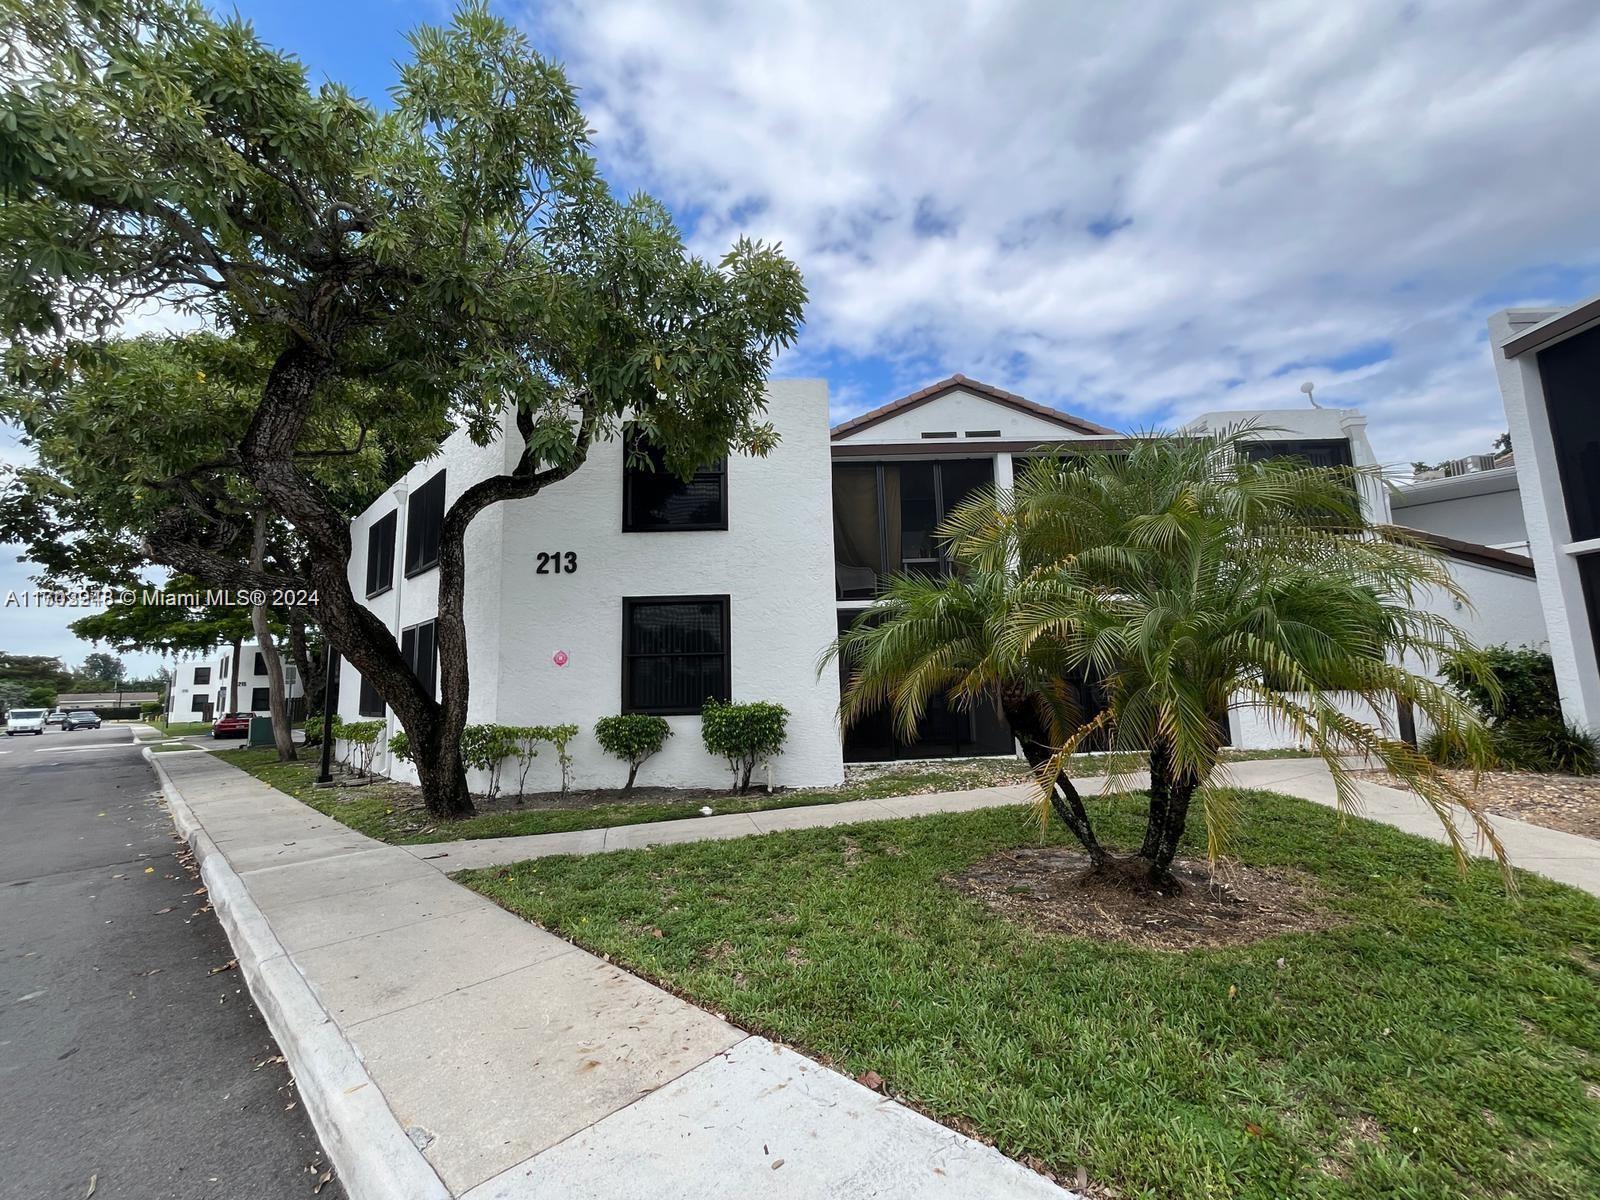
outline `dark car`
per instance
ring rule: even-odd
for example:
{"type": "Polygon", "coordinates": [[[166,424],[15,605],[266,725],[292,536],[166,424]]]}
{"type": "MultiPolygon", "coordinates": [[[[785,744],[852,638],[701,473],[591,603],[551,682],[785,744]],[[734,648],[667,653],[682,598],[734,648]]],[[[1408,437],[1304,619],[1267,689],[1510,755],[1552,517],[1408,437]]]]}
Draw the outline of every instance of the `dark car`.
{"type": "Polygon", "coordinates": [[[255,715],[251,712],[239,712],[220,715],[213,723],[212,737],[216,739],[237,737],[243,738],[248,736],[250,719],[255,715]]]}
{"type": "Polygon", "coordinates": [[[101,729],[102,719],[95,712],[84,710],[67,713],[64,725],[64,731],[71,731],[77,729],[101,729]]]}

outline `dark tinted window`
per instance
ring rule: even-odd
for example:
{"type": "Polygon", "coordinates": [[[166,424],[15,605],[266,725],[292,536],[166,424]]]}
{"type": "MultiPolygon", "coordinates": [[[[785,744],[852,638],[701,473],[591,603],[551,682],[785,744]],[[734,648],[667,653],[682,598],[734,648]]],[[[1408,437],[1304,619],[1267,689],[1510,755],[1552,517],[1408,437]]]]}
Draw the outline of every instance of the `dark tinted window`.
{"type": "Polygon", "coordinates": [[[398,511],[388,514],[368,529],[367,542],[366,579],[366,596],[371,597],[386,591],[392,586],[398,511]]]}
{"type": "Polygon", "coordinates": [[[251,708],[256,713],[265,713],[270,711],[270,689],[266,687],[252,687],[251,708]]]}
{"type": "Polygon", "coordinates": [[[836,586],[836,599],[870,599],[876,596],[882,564],[882,539],[879,522],[878,487],[878,468],[874,465],[834,465],[832,473],[832,498],[836,586]]]}
{"type": "Polygon", "coordinates": [[[1600,329],[1576,335],[1537,354],[1554,449],[1573,542],[1600,537],[1600,329]]]}
{"type": "Polygon", "coordinates": [[[198,686],[203,685],[208,685],[211,680],[211,671],[210,667],[198,667],[194,669],[194,684],[198,686]]]}
{"type": "Polygon", "coordinates": [[[833,467],[833,501],[836,590],[837,599],[869,599],[876,595],[884,574],[905,572],[936,575],[949,571],[949,557],[937,531],[945,516],[993,480],[993,458],[979,458],[869,464],[838,464],[833,467]]]}
{"type": "Polygon", "coordinates": [[[411,493],[408,509],[405,552],[406,574],[410,576],[435,566],[438,562],[441,530],[445,509],[445,472],[441,471],[411,493]]]}
{"type": "Polygon", "coordinates": [[[731,697],[728,645],[729,611],[727,596],[624,599],[623,711],[665,714],[697,713],[709,697],[726,701],[731,697]]]}
{"type": "Polygon", "coordinates": [[[209,701],[208,697],[202,694],[196,694],[191,697],[191,713],[202,713],[206,712],[209,706],[209,701]]]}
{"type": "Polygon", "coordinates": [[[254,657],[254,675],[266,675],[268,672],[265,658],[261,652],[257,651],[254,657]]]}
{"type": "Polygon", "coordinates": [[[437,679],[436,622],[429,621],[402,631],[401,640],[401,654],[422,686],[431,696],[434,692],[437,679]]]}
{"type": "Polygon", "coordinates": [[[1248,445],[1247,453],[1251,460],[1258,461],[1290,457],[1298,458],[1315,467],[1351,466],[1353,461],[1348,439],[1329,439],[1325,440],[1279,440],[1256,442],[1248,445]]]}
{"type": "Polygon", "coordinates": [[[718,530],[728,528],[726,458],[699,471],[687,480],[681,479],[666,468],[660,451],[635,433],[624,471],[623,531],[698,530],[718,530]],[[643,456],[643,464],[632,461],[643,456]]]}
{"type": "Polygon", "coordinates": [[[383,717],[385,713],[385,706],[382,698],[377,689],[364,678],[361,678],[358,700],[358,715],[365,717],[383,717]]]}

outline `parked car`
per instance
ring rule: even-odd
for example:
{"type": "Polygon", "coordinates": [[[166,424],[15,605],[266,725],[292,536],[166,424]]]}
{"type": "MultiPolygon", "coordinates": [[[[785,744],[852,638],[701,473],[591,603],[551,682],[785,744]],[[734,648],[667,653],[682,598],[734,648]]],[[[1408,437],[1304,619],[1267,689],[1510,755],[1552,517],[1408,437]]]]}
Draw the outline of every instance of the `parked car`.
{"type": "Polygon", "coordinates": [[[52,711],[46,716],[46,725],[57,725],[65,727],[68,719],[68,715],[65,711],[57,709],[52,711]]]}
{"type": "Polygon", "coordinates": [[[83,710],[69,713],[64,727],[66,731],[85,728],[90,729],[100,729],[102,724],[101,718],[92,711],[83,710]]]}
{"type": "Polygon", "coordinates": [[[8,737],[21,733],[30,733],[41,736],[45,729],[48,712],[40,707],[35,709],[12,709],[9,714],[6,732],[8,737]]]}
{"type": "Polygon", "coordinates": [[[213,722],[212,737],[218,739],[236,737],[243,738],[248,736],[249,724],[254,712],[237,712],[221,715],[213,722]]]}

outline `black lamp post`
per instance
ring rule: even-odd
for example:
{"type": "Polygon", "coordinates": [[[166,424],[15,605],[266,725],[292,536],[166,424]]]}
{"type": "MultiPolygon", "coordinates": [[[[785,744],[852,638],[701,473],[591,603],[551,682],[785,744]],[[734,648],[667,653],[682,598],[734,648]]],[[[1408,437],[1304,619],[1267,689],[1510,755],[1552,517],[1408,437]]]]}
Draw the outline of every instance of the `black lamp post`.
{"type": "Polygon", "coordinates": [[[325,676],[319,772],[314,783],[321,785],[331,784],[332,738],[334,707],[337,676],[337,657],[325,636],[324,641],[325,665],[325,676]]]}

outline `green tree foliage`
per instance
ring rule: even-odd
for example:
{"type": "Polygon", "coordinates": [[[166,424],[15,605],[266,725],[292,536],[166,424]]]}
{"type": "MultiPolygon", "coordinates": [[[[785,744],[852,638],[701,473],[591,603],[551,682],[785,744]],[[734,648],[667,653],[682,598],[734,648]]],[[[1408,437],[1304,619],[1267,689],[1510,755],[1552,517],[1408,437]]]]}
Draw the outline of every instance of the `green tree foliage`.
{"type": "Polygon", "coordinates": [[[123,660],[114,654],[98,651],[87,654],[77,674],[77,679],[83,683],[108,686],[113,686],[124,677],[125,666],[123,660]]]}
{"type": "MultiPolygon", "coordinates": [[[[465,531],[480,511],[503,500],[530,498],[580,467],[592,446],[636,420],[682,475],[733,450],[764,453],[774,434],[762,417],[764,379],[774,354],[796,336],[805,295],[798,271],[778,250],[742,238],[716,263],[689,254],[664,207],[649,197],[613,198],[588,151],[587,123],[564,73],[482,3],[464,4],[447,27],[416,30],[392,108],[382,114],[332,83],[313,90],[300,63],[261,44],[243,20],[216,17],[189,0],[0,0],[10,61],[28,66],[1,79],[0,184],[9,200],[0,213],[0,336],[9,339],[10,410],[35,413],[30,438],[59,447],[96,430],[83,411],[52,415],[86,372],[101,371],[106,337],[140,305],[187,312],[226,334],[227,351],[266,363],[258,382],[222,397],[227,419],[208,409],[198,450],[138,464],[139,486],[180,495],[151,522],[145,543],[154,560],[199,578],[316,589],[318,622],[407,728],[429,809],[445,818],[470,811],[460,745],[470,698],[463,607],[465,531]],[[312,467],[327,455],[358,455],[366,445],[410,447],[399,467],[433,449],[453,423],[482,443],[508,438],[508,472],[480,480],[453,501],[441,530],[438,629],[440,699],[412,675],[391,632],[350,593],[348,514],[312,467]],[[304,552],[300,571],[241,567],[239,507],[259,499],[290,527],[304,552]]],[[[144,407],[112,433],[132,449],[174,419],[144,407]]],[[[74,459],[65,481],[97,469],[74,459]]]]}
{"type": "Polygon", "coordinates": [[[891,708],[900,731],[910,733],[936,695],[962,706],[1000,702],[1040,778],[1041,814],[1066,809],[1098,872],[1136,887],[1175,890],[1170,866],[1194,799],[1202,803],[1211,854],[1219,854],[1238,819],[1232,792],[1215,784],[1223,739],[1220,719],[1232,704],[1250,706],[1321,753],[1332,772],[1341,806],[1353,810],[1357,797],[1340,755],[1371,755],[1407,782],[1436,809],[1464,863],[1467,849],[1450,819],[1450,805],[1462,805],[1504,862],[1498,842],[1476,803],[1393,730],[1348,717],[1344,701],[1359,696],[1381,713],[1406,700],[1433,725],[1481,753],[1486,735],[1480,719],[1447,688],[1399,663],[1453,656],[1492,691],[1492,677],[1462,632],[1417,603],[1428,591],[1462,597],[1441,559],[1399,529],[1368,525],[1357,501],[1358,472],[1287,461],[1251,461],[1245,428],[1217,436],[1134,439],[1125,451],[1043,459],[1022,471],[1009,493],[984,492],[953,514],[942,528],[957,569],[948,579],[893,578],[873,621],[859,623],[838,640],[849,673],[841,707],[847,723],[879,707],[891,708]],[[1147,833],[1137,857],[1116,862],[1099,846],[1087,814],[1064,771],[1066,756],[1098,732],[1117,750],[1148,752],[1151,777],[1147,833]],[[1096,713],[1078,706],[1075,681],[1094,681],[1103,688],[1107,707],[1096,713]]]}
{"type": "Polygon", "coordinates": [[[628,763],[629,769],[624,791],[629,794],[634,786],[639,768],[647,760],[662,749],[672,731],[665,718],[651,714],[631,713],[605,717],[595,722],[594,733],[597,741],[606,752],[628,763]]]}
{"type": "Polygon", "coordinates": [[[726,758],[733,775],[733,788],[740,793],[748,792],[754,767],[779,753],[786,738],[787,709],[780,704],[768,702],[725,703],[708,699],[701,712],[702,739],[707,751],[726,758]]]}

